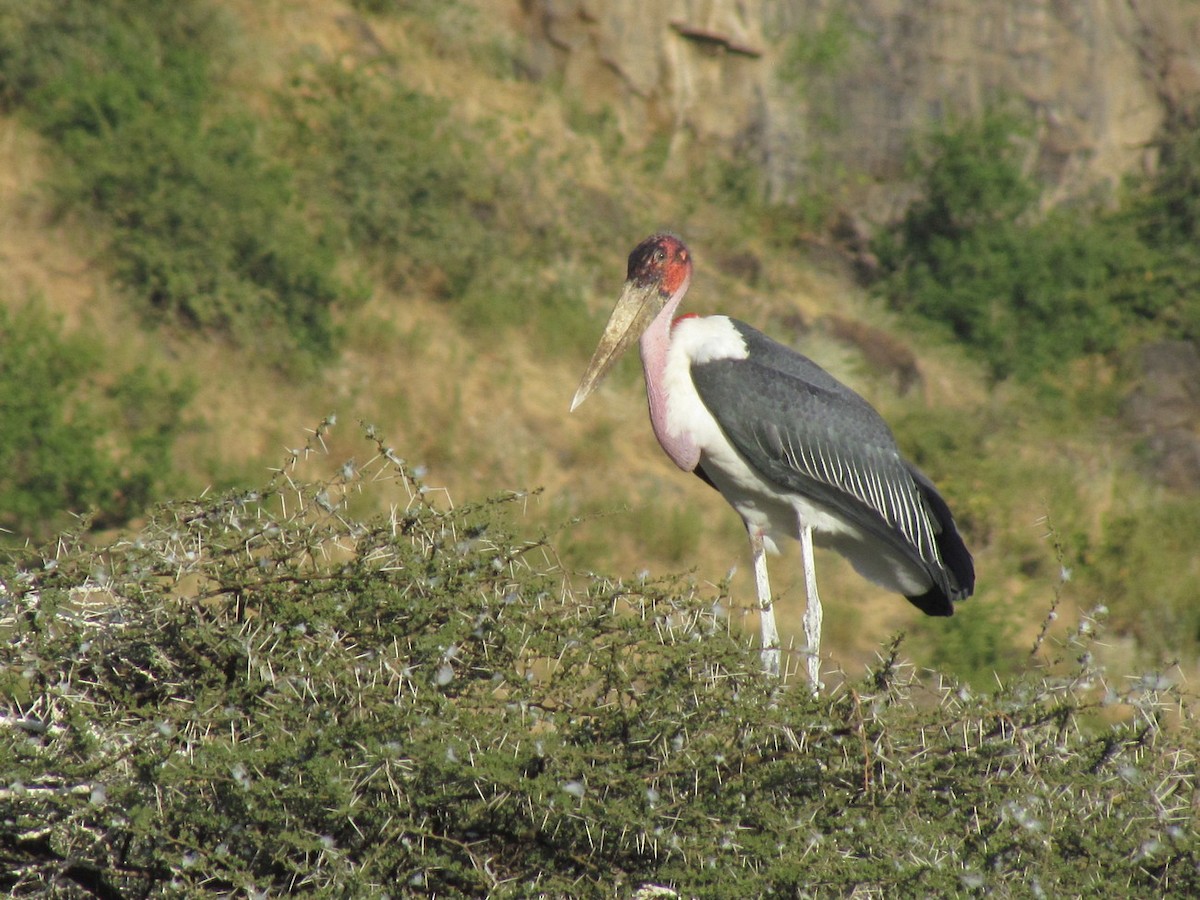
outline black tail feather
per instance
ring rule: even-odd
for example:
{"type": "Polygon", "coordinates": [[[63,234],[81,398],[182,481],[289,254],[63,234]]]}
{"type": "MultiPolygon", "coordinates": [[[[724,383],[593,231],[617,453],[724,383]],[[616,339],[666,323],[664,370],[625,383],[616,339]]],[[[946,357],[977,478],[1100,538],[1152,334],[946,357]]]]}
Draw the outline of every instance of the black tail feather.
{"type": "Polygon", "coordinates": [[[930,480],[910,464],[910,470],[938,527],[935,531],[935,539],[942,564],[938,572],[930,572],[934,577],[933,588],[921,595],[906,598],[929,616],[948,616],[953,614],[953,604],[972,595],[975,584],[975,570],[972,556],[959,533],[950,509],[930,480]]]}

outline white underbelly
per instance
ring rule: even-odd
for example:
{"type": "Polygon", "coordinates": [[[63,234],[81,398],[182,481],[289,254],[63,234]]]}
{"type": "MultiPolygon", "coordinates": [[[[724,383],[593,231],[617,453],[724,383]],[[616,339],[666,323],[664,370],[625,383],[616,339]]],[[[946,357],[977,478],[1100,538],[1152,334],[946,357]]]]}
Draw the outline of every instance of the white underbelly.
{"type": "Polygon", "coordinates": [[[884,542],[856,527],[820,504],[798,494],[781,491],[762,477],[729,445],[713,454],[707,448],[702,451],[701,464],[718,489],[744,520],[748,529],[762,535],[766,550],[778,554],[785,539],[798,539],[801,523],[811,528],[814,545],[831,549],[845,557],[859,574],[882,587],[907,596],[918,596],[931,588],[932,580],[925,570],[884,542]]]}
{"type": "Polygon", "coordinates": [[[857,537],[857,530],[823,507],[800,495],[781,491],[766,481],[730,446],[713,452],[707,447],[702,452],[701,463],[719,491],[741,516],[748,527],[763,535],[769,552],[778,553],[784,538],[797,539],[801,522],[808,524],[814,535],[814,542],[822,545],[837,536],[857,537]]]}

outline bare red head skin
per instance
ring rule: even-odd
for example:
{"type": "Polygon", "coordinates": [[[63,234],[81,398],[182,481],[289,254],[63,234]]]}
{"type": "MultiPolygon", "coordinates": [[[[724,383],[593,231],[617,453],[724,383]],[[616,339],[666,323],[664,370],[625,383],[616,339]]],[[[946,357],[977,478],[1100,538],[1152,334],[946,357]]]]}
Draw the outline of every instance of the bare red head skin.
{"type": "Polygon", "coordinates": [[[631,252],[628,259],[627,280],[641,287],[655,286],[665,300],[674,294],[687,278],[692,267],[690,251],[677,236],[669,233],[658,233],[644,240],[631,252]]]}

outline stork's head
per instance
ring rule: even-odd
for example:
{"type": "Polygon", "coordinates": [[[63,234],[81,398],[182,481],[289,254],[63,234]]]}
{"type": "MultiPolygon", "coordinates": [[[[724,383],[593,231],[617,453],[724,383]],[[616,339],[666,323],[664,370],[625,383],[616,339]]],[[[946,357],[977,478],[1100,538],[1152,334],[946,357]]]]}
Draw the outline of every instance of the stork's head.
{"type": "Polygon", "coordinates": [[[661,315],[669,322],[675,308],[682,299],[690,283],[692,264],[690,251],[677,236],[661,232],[645,239],[629,255],[626,281],[621,296],[608,321],[600,341],[571,404],[572,411],[586,399],[628,347],[661,315]]]}
{"type": "Polygon", "coordinates": [[[692,269],[691,256],[688,249],[678,237],[667,232],[651,236],[640,243],[629,255],[627,273],[627,286],[632,283],[640,287],[654,287],[663,300],[663,306],[689,280],[692,269]]]}

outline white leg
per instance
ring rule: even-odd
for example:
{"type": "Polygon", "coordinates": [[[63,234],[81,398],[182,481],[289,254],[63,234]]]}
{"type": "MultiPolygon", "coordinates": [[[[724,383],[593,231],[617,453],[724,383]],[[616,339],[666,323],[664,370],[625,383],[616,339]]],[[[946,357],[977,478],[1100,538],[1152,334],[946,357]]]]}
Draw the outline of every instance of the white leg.
{"type": "Polygon", "coordinates": [[[755,581],[760,611],[761,645],[761,656],[764,668],[768,675],[778,676],[780,672],[780,645],[775,619],[766,563],[766,553],[762,536],[753,529],[749,529],[755,581]]]}
{"type": "Polygon", "coordinates": [[[801,521],[799,529],[799,535],[806,592],[806,608],[803,619],[803,624],[807,647],[807,666],[811,687],[814,693],[821,689],[819,652],[822,621],[822,609],[817,589],[811,528],[801,521]]]}

